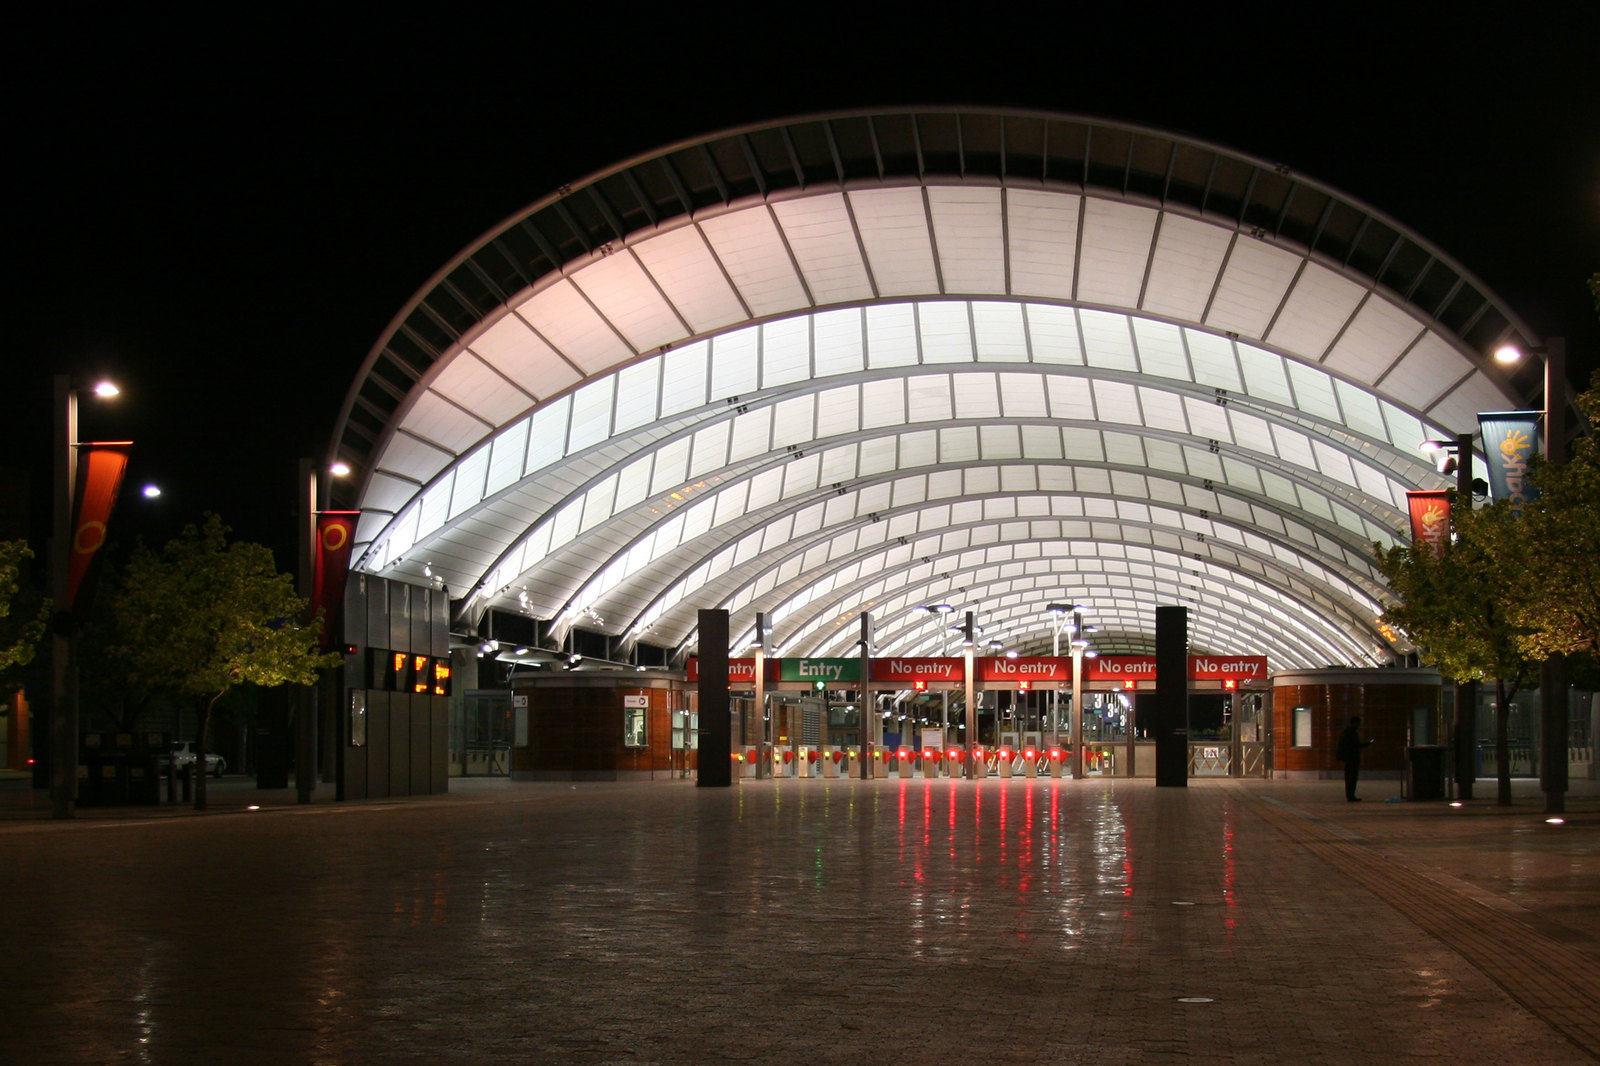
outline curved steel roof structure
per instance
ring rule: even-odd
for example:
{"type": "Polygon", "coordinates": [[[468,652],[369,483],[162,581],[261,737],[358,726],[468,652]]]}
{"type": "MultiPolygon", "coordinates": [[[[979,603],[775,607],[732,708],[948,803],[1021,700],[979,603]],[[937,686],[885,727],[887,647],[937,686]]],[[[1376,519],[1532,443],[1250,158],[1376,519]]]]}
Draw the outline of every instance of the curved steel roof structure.
{"type": "Polygon", "coordinates": [[[331,453],[361,473],[337,504],[361,507],[355,570],[448,587],[466,627],[492,607],[550,620],[555,636],[577,626],[685,652],[694,644],[698,608],[727,607],[741,647],[765,610],[785,655],[846,654],[857,635],[847,621],[870,610],[883,654],[937,653],[947,641],[941,621],[916,606],[942,602],[977,611],[986,635],[1033,654],[1050,648],[1049,601],[1087,604],[1102,652],[1150,650],[1156,604],[1190,604],[1192,645],[1208,653],[1265,653],[1274,669],[1382,663],[1391,657],[1375,625],[1384,589],[1370,547],[1402,535],[1406,489],[1446,485],[1417,445],[1475,427],[1477,411],[1525,405],[1517,385],[1484,354],[1507,336],[1538,340],[1482,283],[1421,237],[1348,197],[1281,167],[1158,130],[1045,113],[927,110],[825,115],[736,130],[654,152],[557,191],[476,241],[416,294],[372,351],[345,401],[331,453]]]}

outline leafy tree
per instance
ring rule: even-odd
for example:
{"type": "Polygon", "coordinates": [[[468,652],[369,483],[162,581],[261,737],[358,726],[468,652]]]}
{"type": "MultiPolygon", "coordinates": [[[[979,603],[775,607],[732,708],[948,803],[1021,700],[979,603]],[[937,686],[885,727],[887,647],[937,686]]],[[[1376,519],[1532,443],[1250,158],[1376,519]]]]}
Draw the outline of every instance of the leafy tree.
{"type": "MultiPolygon", "coordinates": [[[[113,607],[121,641],[114,651],[133,681],[194,700],[197,721],[195,744],[201,757],[208,746],[209,717],[219,698],[246,681],[264,687],[313,683],[319,670],[339,663],[340,655],[318,653],[318,618],[302,624],[308,603],[294,593],[291,575],[277,573],[271,551],[262,545],[227,541],[228,529],[217,516],[208,514],[202,527],[188,526],[158,553],[139,547],[130,559],[113,607]]],[[[194,806],[202,810],[206,803],[205,774],[195,773],[194,806]]]]}
{"type": "Polygon", "coordinates": [[[1487,545],[1504,567],[1518,574],[1519,594],[1507,603],[1511,620],[1523,630],[1522,649],[1529,657],[1541,659],[1557,654],[1592,656],[1600,647],[1600,435],[1600,374],[1598,370],[1577,402],[1589,422],[1589,433],[1577,441],[1567,462],[1555,464],[1535,460],[1529,475],[1540,495],[1525,506],[1522,521],[1514,525],[1499,524],[1488,530],[1496,537],[1487,545]]]}
{"type": "Polygon", "coordinates": [[[1401,602],[1385,610],[1384,620],[1408,633],[1422,649],[1421,658],[1458,683],[1495,679],[1495,743],[1499,805],[1511,804],[1508,716],[1510,702],[1527,682],[1534,663],[1523,649],[1527,632],[1514,621],[1509,606],[1521,593],[1519,570],[1493,549],[1514,533],[1517,522],[1507,507],[1470,511],[1463,501],[1452,498],[1452,511],[1458,537],[1440,557],[1426,545],[1398,546],[1387,549],[1375,544],[1376,564],[1401,602]]]}
{"type": "Polygon", "coordinates": [[[47,629],[51,607],[50,601],[21,581],[24,561],[33,557],[33,553],[24,541],[0,541],[0,681],[8,688],[15,684],[15,668],[25,666],[33,660],[47,629]]]}

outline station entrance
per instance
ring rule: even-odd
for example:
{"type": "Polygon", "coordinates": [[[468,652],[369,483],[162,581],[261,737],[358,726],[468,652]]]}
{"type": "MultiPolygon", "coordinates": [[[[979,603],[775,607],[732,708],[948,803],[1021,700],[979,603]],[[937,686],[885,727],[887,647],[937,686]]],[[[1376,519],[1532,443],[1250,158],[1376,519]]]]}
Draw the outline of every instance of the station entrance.
{"type": "MultiPolygon", "coordinates": [[[[1068,659],[974,660],[970,687],[962,659],[867,660],[868,681],[862,682],[863,660],[767,660],[768,680],[758,695],[753,685],[755,660],[730,660],[735,757],[744,776],[792,778],[862,776],[861,760],[872,759],[872,777],[1072,777],[1080,761],[1084,777],[1155,777],[1155,741],[1153,734],[1154,661],[1144,657],[1119,655],[1079,670],[1080,713],[1074,714],[1074,689],[1059,673],[1071,674],[1068,659]]],[[[1188,773],[1190,777],[1265,777],[1271,772],[1270,718],[1264,659],[1247,657],[1220,662],[1191,656],[1188,705],[1188,773]]]]}

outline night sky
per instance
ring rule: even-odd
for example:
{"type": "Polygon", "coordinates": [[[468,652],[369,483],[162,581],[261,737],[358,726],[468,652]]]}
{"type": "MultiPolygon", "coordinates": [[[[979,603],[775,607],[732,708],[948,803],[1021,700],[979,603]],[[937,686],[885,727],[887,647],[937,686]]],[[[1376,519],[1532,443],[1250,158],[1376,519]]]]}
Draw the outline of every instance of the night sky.
{"type": "Polygon", "coordinates": [[[1335,4],[1318,10],[1324,24],[1285,25],[1283,4],[1164,14],[1158,6],[1118,6],[1127,16],[967,5],[958,19],[931,5],[891,17],[857,7],[780,5],[752,23],[752,7],[683,6],[639,16],[620,5],[587,5],[599,15],[489,17],[450,7],[377,26],[347,16],[254,7],[156,22],[140,11],[69,7],[8,25],[5,37],[8,298],[4,459],[35,478],[33,527],[48,531],[50,374],[113,374],[126,391],[115,408],[86,408],[83,437],[135,439],[135,457],[116,521],[123,532],[159,542],[208,509],[291,565],[297,457],[324,455],[344,393],[386,324],[441,265],[485,231],[560,185],[671,142],[753,122],[836,109],[947,103],[1049,110],[1159,126],[1290,166],[1393,216],[1452,254],[1545,335],[1567,335],[1575,382],[1600,362],[1600,330],[1584,280],[1600,266],[1600,15],[1571,13],[1536,18],[1535,4],[1472,25],[1401,16],[1342,22],[1335,4]],[[145,480],[164,486],[158,502],[138,498],[145,480]]]}

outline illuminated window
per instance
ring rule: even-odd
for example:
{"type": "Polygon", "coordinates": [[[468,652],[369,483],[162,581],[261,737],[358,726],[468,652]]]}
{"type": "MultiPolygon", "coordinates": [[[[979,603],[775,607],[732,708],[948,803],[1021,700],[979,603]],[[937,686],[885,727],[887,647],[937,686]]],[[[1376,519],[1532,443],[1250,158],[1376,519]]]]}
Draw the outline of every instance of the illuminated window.
{"type": "Polygon", "coordinates": [[[1296,748],[1312,748],[1312,707],[1294,707],[1293,711],[1292,724],[1292,746],[1296,748]]]}
{"type": "Polygon", "coordinates": [[[648,695],[642,694],[624,694],[623,699],[623,745],[629,748],[644,748],[648,746],[648,728],[647,723],[648,695]]]}

